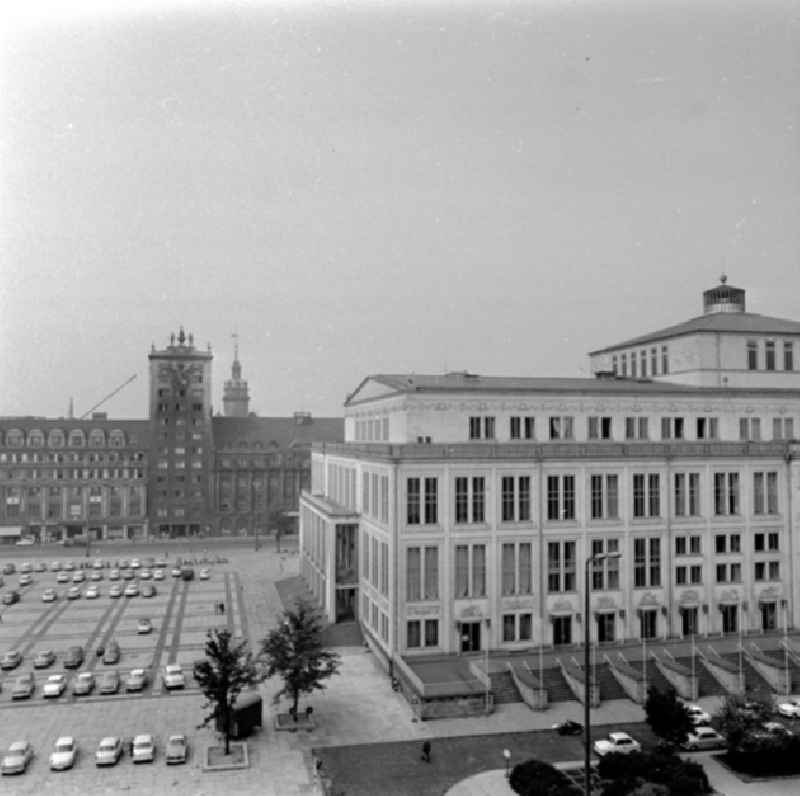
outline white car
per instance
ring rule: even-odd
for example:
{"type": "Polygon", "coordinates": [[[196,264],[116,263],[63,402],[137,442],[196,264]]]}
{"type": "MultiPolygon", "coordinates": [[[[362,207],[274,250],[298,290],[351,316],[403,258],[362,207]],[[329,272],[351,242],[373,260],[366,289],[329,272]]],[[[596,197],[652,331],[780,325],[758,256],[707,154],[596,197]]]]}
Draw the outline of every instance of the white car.
{"type": "Polygon", "coordinates": [[[119,737],[109,736],[101,740],[95,753],[95,760],[96,766],[113,766],[118,762],[123,752],[121,739],[119,737]]]}
{"type": "Polygon", "coordinates": [[[685,707],[691,721],[694,726],[710,724],[711,716],[697,704],[687,704],[685,707]]]}
{"type": "Polygon", "coordinates": [[[63,674],[54,674],[49,676],[43,687],[43,696],[46,698],[56,698],[62,696],[67,684],[67,677],[63,674]]]}
{"type": "Polygon", "coordinates": [[[641,744],[625,732],[611,732],[607,739],[598,740],[594,744],[594,750],[597,755],[601,757],[611,753],[621,753],[625,754],[637,751],[641,751],[641,744]]]}
{"type": "Polygon", "coordinates": [[[49,762],[51,770],[64,770],[72,768],[75,762],[77,751],[77,745],[74,738],[69,736],[58,737],[54,747],[54,751],[50,755],[49,762]]]}
{"type": "Polygon", "coordinates": [[[688,751],[715,749],[723,749],[727,747],[726,739],[713,728],[706,726],[697,726],[687,736],[686,740],[681,746],[688,751]]]}
{"type": "Polygon", "coordinates": [[[164,678],[164,685],[166,689],[185,688],[185,677],[182,668],[179,664],[167,664],[165,668],[164,678]]]}
{"type": "Polygon", "coordinates": [[[124,592],[124,597],[135,597],[139,595],[139,589],[138,585],[131,583],[125,587],[124,592]]]}
{"type": "Polygon", "coordinates": [[[786,701],[779,704],[776,711],[781,715],[792,718],[796,718],[800,717],[800,699],[796,698],[791,698],[786,701]]]}
{"type": "Polygon", "coordinates": [[[33,570],[33,566],[31,562],[26,561],[21,564],[19,568],[19,573],[31,573],[33,570]]]}
{"type": "Polygon", "coordinates": [[[156,569],[153,573],[153,580],[163,581],[165,579],[164,570],[162,569],[156,569]]]}
{"type": "Polygon", "coordinates": [[[135,736],[133,744],[133,763],[146,762],[153,762],[155,755],[155,743],[152,735],[146,734],[135,736]]]}
{"type": "Polygon", "coordinates": [[[209,580],[210,578],[210,572],[208,568],[202,568],[199,572],[198,576],[200,580],[209,580]]]}
{"type": "Polygon", "coordinates": [[[33,757],[33,749],[31,745],[28,741],[16,741],[11,744],[0,765],[0,770],[2,774],[17,774],[24,773],[33,757]]]}

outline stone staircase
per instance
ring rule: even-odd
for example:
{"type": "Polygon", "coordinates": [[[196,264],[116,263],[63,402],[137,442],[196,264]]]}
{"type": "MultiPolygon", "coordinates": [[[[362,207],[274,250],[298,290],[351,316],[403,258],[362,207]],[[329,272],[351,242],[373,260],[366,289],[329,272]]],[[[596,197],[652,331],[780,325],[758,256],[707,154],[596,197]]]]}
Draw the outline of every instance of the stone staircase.
{"type": "MultiPolygon", "coordinates": [[[[727,694],[724,689],[710,673],[702,663],[698,654],[695,658],[695,674],[698,680],[698,697],[717,696],[723,696],[727,694]]],[[[691,656],[677,658],[676,661],[684,666],[688,669],[691,669],[692,663],[691,656]]]]}
{"type": "Polygon", "coordinates": [[[549,703],[569,701],[575,701],[575,697],[564,678],[560,668],[556,667],[552,667],[543,669],[543,684],[548,694],[548,699],[549,703]]]}
{"type": "Polygon", "coordinates": [[[522,702],[522,698],[517,688],[509,671],[492,671],[490,676],[491,680],[491,691],[493,695],[495,704],[504,704],[522,702]]]}
{"type": "MultiPolygon", "coordinates": [[[[654,687],[661,692],[665,692],[673,687],[657,667],[654,660],[648,659],[646,666],[647,688],[654,687]]],[[[641,662],[633,662],[631,665],[635,668],[641,668],[641,662]]]]}
{"type": "Polygon", "coordinates": [[[608,664],[598,662],[595,668],[596,672],[596,680],[599,688],[600,698],[601,702],[617,699],[628,699],[629,697],[613,675],[608,664]]]}
{"type": "MultiPolygon", "coordinates": [[[[746,691],[754,691],[767,694],[773,693],[771,686],[749,662],[744,655],[742,668],[744,676],[745,686],[746,691]]],[[[739,660],[739,652],[730,652],[721,656],[738,666],[739,660]]]]}

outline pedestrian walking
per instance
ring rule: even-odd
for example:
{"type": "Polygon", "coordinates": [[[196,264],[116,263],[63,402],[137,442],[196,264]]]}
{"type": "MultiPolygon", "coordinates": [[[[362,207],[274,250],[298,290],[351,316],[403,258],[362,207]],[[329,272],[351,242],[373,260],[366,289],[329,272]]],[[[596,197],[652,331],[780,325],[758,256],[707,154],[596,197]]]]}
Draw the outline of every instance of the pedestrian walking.
{"type": "Polygon", "coordinates": [[[224,602],[220,602],[220,608],[221,614],[225,615],[225,606],[224,602]]]}
{"type": "Polygon", "coordinates": [[[431,761],[430,757],[431,745],[427,739],[422,746],[422,752],[421,759],[425,762],[430,763],[431,761]]]}

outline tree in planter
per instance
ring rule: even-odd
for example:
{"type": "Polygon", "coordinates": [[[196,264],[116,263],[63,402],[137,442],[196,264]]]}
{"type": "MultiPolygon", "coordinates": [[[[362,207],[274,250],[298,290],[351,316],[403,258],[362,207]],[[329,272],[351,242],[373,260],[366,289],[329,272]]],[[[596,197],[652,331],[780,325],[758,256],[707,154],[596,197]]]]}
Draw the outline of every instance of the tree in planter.
{"type": "Polygon", "coordinates": [[[715,717],[719,725],[719,730],[727,739],[728,749],[732,751],[740,748],[743,742],[749,738],[754,731],[760,730],[763,723],[770,720],[773,711],[773,707],[770,700],[766,699],[755,693],[749,692],[745,696],[729,695],[726,699],[720,711],[715,717]]]}
{"type": "Polygon", "coordinates": [[[674,688],[669,688],[665,692],[651,686],[648,690],[648,696],[645,704],[646,720],[653,732],[661,738],[674,746],[682,744],[693,727],[691,719],[684,704],[678,698],[674,688]]]}
{"type": "Polygon", "coordinates": [[[208,631],[205,652],[206,658],[195,664],[194,675],[207,701],[203,708],[210,711],[200,726],[206,726],[213,720],[217,726],[221,726],[225,737],[225,755],[230,753],[230,736],[234,702],[244,688],[254,685],[259,679],[253,659],[248,647],[247,641],[233,643],[231,630],[213,628],[208,631]]]}
{"type": "Polygon", "coordinates": [[[266,664],[266,678],[278,674],[284,680],[284,686],[276,697],[287,695],[293,700],[290,711],[295,723],[298,719],[298,707],[300,694],[325,689],[324,681],[339,672],[340,660],[338,654],[322,649],[322,624],[320,614],[306,599],[298,598],[293,609],[287,609],[279,619],[279,625],[263,640],[261,652],[266,664]]]}
{"type": "Polygon", "coordinates": [[[562,796],[562,794],[570,792],[570,781],[563,773],[547,762],[532,759],[517,765],[512,769],[509,780],[509,785],[513,792],[522,796],[562,796]]]}

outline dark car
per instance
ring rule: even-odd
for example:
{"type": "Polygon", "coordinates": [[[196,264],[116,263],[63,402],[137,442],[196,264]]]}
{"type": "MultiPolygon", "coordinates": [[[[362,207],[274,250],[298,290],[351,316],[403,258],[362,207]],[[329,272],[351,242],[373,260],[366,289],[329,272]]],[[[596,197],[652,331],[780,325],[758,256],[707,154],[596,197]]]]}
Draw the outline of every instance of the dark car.
{"type": "Polygon", "coordinates": [[[578,722],[571,720],[566,720],[552,726],[557,731],[559,735],[565,736],[570,735],[578,735],[583,733],[583,725],[578,722]]]}
{"type": "Polygon", "coordinates": [[[19,666],[22,661],[22,654],[17,650],[12,650],[3,655],[2,659],[0,659],[0,669],[7,670],[13,669],[19,666]]]}
{"type": "Polygon", "coordinates": [[[194,580],[195,572],[193,568],[184,566],[180,569],[181,578],[185,581],[190,581],[194,580]]]}
{"type": "Polygon", "coordinates": [[[17,677],[17,678],[13,685],[12,692],[12,699],[14,700],[30,698],[34,692],[35,686],[35,681],[32,673],[26,673],[17,677]]]}
{"type": "Polygon", "coordinates": [[[120,675],[118,670],[114,669],[112,670],[107,670],[103,672],[100,679],[99,692],[101,694],[115,694],[118,692],[120,685],[120,675]]]}
{"type": "Polygon", "coordinates": [[[19,593],[15,590],[9,590],[2,595],[2,603],[5,605],[11,605],[19,602],[20,598],[19,593]]]}
{"type": "Polygon", "coordinates": [[[83,663],[84,659],[84,651],[82,647],[78,646],[70,646],[63,661],[64,668],[78,669],[83,663]]]}
{"type": "Polygon", "coordinates": [[[7,575],[14,574],[16,570],[15,565],[9,561],[8,563],[4,564],[2,571],[2,575],[7,575]]]}
{"type": "Polygon", "coordinates": [[[105,646],[103,657],[103,663],[107,665],[113,665],[118,663],[120,659],[120,645],[114,640],[110,640],[105,646]]]}
{"type": "Polygon", "coordinates": [[[141,588],[141,596],[144,598],[151,598],[157,594],[157,590],[155,586],[149,583],[144,583],[141,588]]]}

